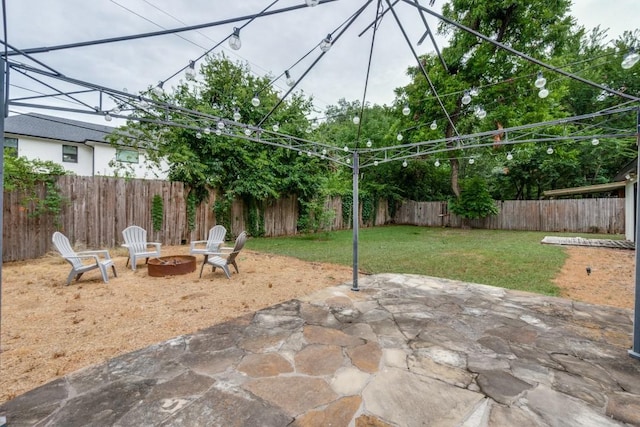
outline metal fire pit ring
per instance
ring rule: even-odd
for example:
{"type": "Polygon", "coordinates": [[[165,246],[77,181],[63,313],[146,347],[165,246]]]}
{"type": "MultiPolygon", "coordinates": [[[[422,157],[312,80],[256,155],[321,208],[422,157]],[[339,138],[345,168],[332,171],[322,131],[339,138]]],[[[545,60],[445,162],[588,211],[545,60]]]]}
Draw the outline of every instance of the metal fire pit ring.
{"type": "Polygon", "coordinates": [[[166,256],[149,259],[148,264],[148,275],[154,277],[160,277],[187,274],[196,270],[196,257],[188,255],[176,255],[174,256],[166,256]]]}

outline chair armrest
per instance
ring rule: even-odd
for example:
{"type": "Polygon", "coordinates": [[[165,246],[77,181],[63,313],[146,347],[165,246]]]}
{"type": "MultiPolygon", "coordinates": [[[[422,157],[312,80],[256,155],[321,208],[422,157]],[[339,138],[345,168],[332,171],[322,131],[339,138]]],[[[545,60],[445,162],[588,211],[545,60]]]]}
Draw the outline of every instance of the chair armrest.
{"type": "Polygon", "coordinates": [[[86,252],[83,253],[77,253],[76,256],[65,256],[64,258],[68,260],[74,259],[78,259],[81,263],[83,259],[93,259],[97,265],[100,261],[100,257],[96,254],[86,254],[86,252]]]}
{"type": "Polygon", "coordinates": [[[108,250],[93,250],[89,251],[83,251],[75,253],[79,256],[95,256],[98,260],[99,256],[103,256],[106,259],[111,259],[110,255],[108,250]]]}
{"type": "Polygon", "coordinates": [[[190,250],[195,249],[196,244],[197,245],[200,245],[205,244],[206,246],[207,240],[197,240],[195,241],[191,241],[190,244],[190,250]]]}

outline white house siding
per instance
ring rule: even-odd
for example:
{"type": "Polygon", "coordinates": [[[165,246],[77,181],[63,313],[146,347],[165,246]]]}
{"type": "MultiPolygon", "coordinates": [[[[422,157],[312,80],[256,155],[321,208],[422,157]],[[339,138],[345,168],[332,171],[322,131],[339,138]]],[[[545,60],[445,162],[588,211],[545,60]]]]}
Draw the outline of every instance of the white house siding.
{"type": "Polygon", "coordinates": [[[32,160],[39,159],[44,161],[49,160],[61,165],[65,170],[80,176],[91,176],[95,175],[108,176],[125,176],[142,179],[167,179],[168,164],[164,161],[159,169],[145,164],[145,155],[141,152],[138,164],[130,163],[122,163],[126,168],[118,168],[110,165],[116,158],[116,149],[109,144],[89,141],[85,144],[11,134],[7,133],[6,137],[18,139],[18,155],[32,160]],[[78,146],[78,163],[62,162],[62,145],[78,146]]]}
{"type": "Polygon", "coordinates": [[[143,151],[140,151],[138,164],[124,162],[118,163],[122,167],[112,166],[116,159],[116,149],[112,146],[108,144],[89,142],[94,148],[95,164],[95,175],[108,176],[129,176],[142,179],[167,179],[168,164],[164,161],[159,168],[146,163],[146,157],[143,151]]]}
{"type": "Polygon", "coordinates": [[[54,141],[45,139],[7,134],[6,137],[18,138],[18,155],[23,156],[31,160],[37,159],[45,161],[51,161],[61,165],[66,170],[74,173],[80,176],[93,176],[93,148],[87,145],[70,142],[54,141]],[[62,145],[66,145],[78,147],[78,163],[62,162],[62,145]]]}

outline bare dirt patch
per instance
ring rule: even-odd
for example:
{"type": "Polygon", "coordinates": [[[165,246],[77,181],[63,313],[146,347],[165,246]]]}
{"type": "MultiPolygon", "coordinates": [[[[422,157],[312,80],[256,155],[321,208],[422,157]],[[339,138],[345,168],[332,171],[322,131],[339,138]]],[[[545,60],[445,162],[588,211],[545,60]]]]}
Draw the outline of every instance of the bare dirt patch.
{"type": "Polygon", "coordinates": [[[633,308],[635,283],[634,284],[635,251],[626,249],[616,249],[570,246],[566,246],[568,257],[559,275],[555,278],[554,282],[561,290],[560,296],[575,300],[624,308],[633,308]],[[591,269],[591,274],[587,274],[587,266],[591,269]]]}
{"type": "MultiPolygon", "coordinates": [[[[52,255],[35,260],[5,264],[3,270],[2,321],[0,363],[0,403],[56,378],[79,369],[178,335],[190,333],[259,309],[308,294],[322,288],[352,281],[351,267],[306,262],[286,257],[243,251],[238,258],[240,273],[228,280],[220,270],[205,269],[202,279],[198,278],[202,257],[198,257],[197,271],[181,276],[149,277],[146,266],[140,265],[136,273],[126,267],[126,253],[121,250],[111,250],[119,274],[105,285],[97,271],[87,272],[80,281],[64,286],[69,267],[58,255],[52,255]]],[[[577,247],[566,247],[569,257],[556,281],[565,297],[582,301],[630,308],[633,302],[634,251],[577,247]],[[592,274],[587,276],[586,266],[591,266],[592,274]]],[[[163,247],[163,255],[186,255],[188,247],[163,247]]]]}

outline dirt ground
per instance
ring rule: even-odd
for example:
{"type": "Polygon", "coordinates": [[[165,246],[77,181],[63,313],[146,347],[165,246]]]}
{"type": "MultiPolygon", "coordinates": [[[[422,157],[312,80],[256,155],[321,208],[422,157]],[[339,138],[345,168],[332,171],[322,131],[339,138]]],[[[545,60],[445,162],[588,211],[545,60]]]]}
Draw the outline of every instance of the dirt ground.
{"type": "MultiPolygon", "coordinates": [[[[64,286],[69,267],[57,254],[26,262],[6,263],[3,269],[2,316],[0,350],[0,403],[58,377],[79,369],[178,335],[189,333],[261,308],[308,294],[321,288],[352,281],[351,267],[305,262],[295,259],[243,250],[238,259],[240,273],[228,280],[220,270],[206,269],[201,280],[198,275],[202,260],[199,256],[196,271],[183,276],[151,277],[142,263],[135,272],[126,267],[126,253],[120,249],[111,251],[119,276],[104,284],[96,270],[88,272],[77,282],[64,286]]],[[[633,303],[634,251],[577,247],[566,247],[569,258],[556,280],[565,297],[588,302],[631,308],[633,303]],[[591,266],[591,275],[586,274],[586,266],[591,266]]],[[[163,247],[163,254],[188,254],[188,247],[163,247]]]]}

